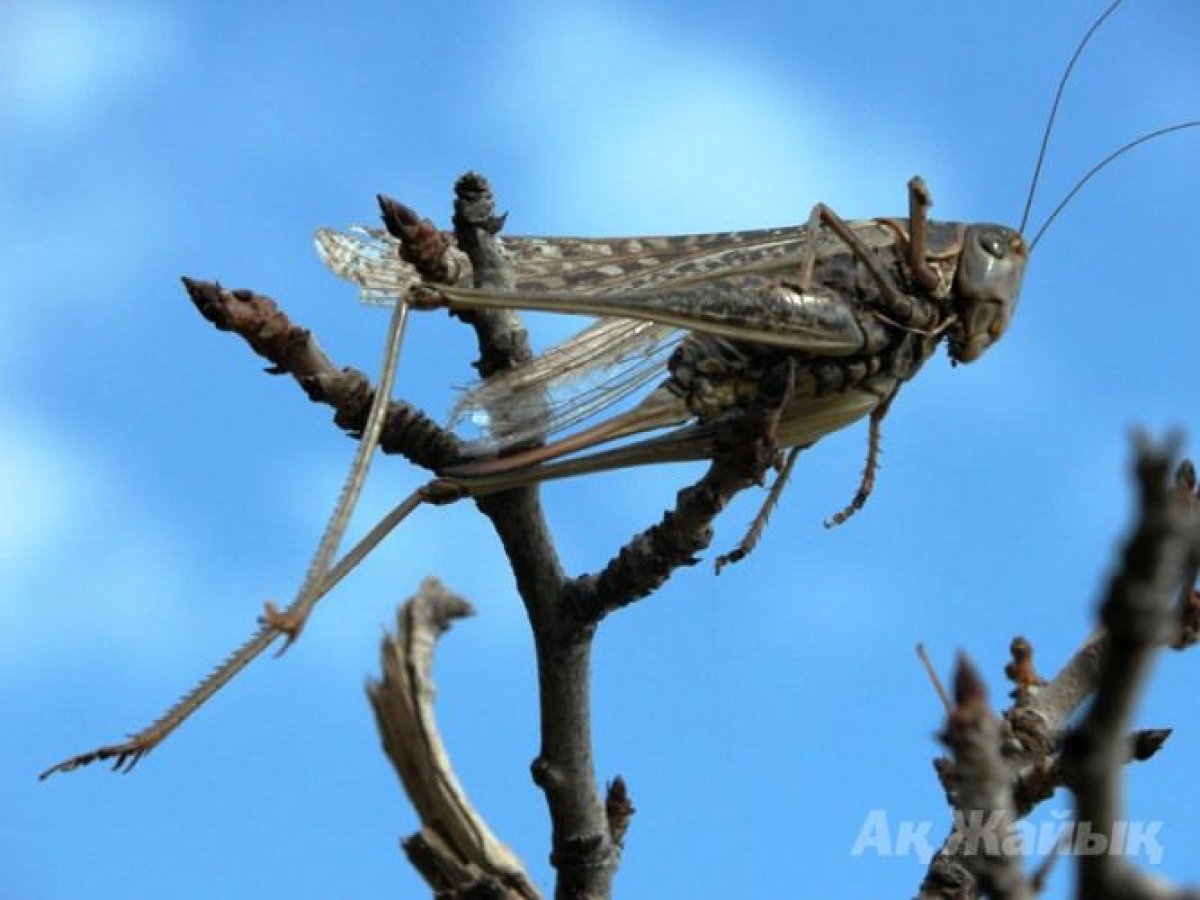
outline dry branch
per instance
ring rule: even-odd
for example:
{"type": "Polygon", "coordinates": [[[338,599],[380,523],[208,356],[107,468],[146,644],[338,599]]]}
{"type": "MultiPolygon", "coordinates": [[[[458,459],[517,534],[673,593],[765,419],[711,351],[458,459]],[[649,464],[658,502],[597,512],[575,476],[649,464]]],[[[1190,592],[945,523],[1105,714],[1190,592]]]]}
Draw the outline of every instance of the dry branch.
{"type": "Polygon", "coordinates": [[[1122,769],[1131,752],[1125,735],[1157,650],[1175,636],[1179,612],[1172,607],[1186,576],[1194,572],[1200,534],[1195,507],[1189,496],[1172,488],[1168,479],[1175,447],[1154,445],[1142,438],[1139,442],[1135,470],[1139,491],[1139,520],[1125,547],[1120,566],[1101,605],[1100,614],[1108,639],[1099,669],[1095,697],[1081,724],[1068,737],[1063,764],[1066,780],[1075,797],[1077,826],[1088,830],[1091,843],[1078,854],[1077,896],[1089,900],[1196,898],[1200,893],[1175,889],[1134,868],[1114,842],[1120,840],[1122,769]]]}
{"type": "Polygon", "coordinates": [[[436,643],[456,618],[473,615],[471,604],[448,591],[437,579],[425,578],[416,594],[398,609],[395,633],[384,637],[381,648],[381,679],[369,682],[367,690],[385,751],[422,823],[421,830],[403,842],[410,860],[439,896],[463,899],[489,884],[499,891],[497,897],[531,900],[540,896],[514,853],[492,834],[483,818],[475,811],[459,783],[441,739],[434,710],[433,656],[436,643]]]}
{"type": "MultiPolygon", "coordinates": [[[[1141,504],[1139,517],[1101,609],[1101,624],[1048,683],[1036,674],[1030,642],[1016,638],[1006,673],[1015,685],[1013,704],[993,730],[981,707],[982,687],[959,671],[960,693],[945,733],[957,756],[935,762],[949,801],[958,810],[984,810],[983,824],[988,810],[1000,812],[991,828],[1002,831],[1064,785],[1071,788],[1077,803],[1076,825],[1069,844],[1079,858],[1079,898],[1149,900],[1192,898],[1198,895],[1165,886],[1132,867],[1120,854],[1088,852],[1119,839],[1120,789],[1124,764],[1151,758],[1170,735],[1170,728],[1128,732],[1134,701],[1147,676],[1149,659],[1164,645],[1180,647],[1193,644],[1198,604],[1194,583],[1200,548],[1200,510],[1190,461],[1179,464],[1173,483],[1168,477],[1175,449],[1138,441],[1135,469],[1141,504]],[[1089,699],[1094,700],[1082,724],[1072,731],[1071,721],[1089,699]]],[[[962,833],[970,824],[957,815],[950,836],[932,861],[921,888],[919,900],[970,900],[983,896],[1011,897],[1034,891],[1044,878],[1044,868],[1025,884],[1013,887],[1011,862],[1001,853],[986,853],[978,859],[979,849],[1002,844],[977,839],[973,849],[962,833]]]]}

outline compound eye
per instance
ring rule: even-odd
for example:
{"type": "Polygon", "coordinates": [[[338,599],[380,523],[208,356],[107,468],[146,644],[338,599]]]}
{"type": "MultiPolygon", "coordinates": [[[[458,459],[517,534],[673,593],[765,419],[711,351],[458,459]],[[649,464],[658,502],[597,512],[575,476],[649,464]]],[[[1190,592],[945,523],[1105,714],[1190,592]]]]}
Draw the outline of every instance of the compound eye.
{"type": "Polygon", "coordinates": [[[1003,259],[1006,251],[1006,244],[1001,234],[998,231],[992,230],[980,232],[978,239],[981,248],[991,256],[997,259],[1003,259]]]}

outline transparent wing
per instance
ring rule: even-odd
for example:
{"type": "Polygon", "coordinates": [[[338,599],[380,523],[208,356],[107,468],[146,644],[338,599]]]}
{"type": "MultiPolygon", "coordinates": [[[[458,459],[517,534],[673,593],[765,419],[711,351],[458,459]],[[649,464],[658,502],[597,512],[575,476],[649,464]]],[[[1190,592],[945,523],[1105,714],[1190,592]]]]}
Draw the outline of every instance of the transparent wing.
{"type": "MultiPolygon", "coordinates": [[[[682,332],[674,326],[608,317],[514,370],[477,383],[464,392],[452,415],[451,426],[482,434],[467,444],[466,451],[472,454],[495,453],[532,438],[560,433],[619,402],[665,374],[665,363],[682,332]]],[[[601,239],[520,237],[502,241],[515,269],[517,291],[567,291],[597,295],[626,294],[661,289],[673,283],[723,272],[738,264],[747,265],[796,253],[807,233],[801,228],[783,228],[715,234],[601,239]]]]}
{"type": "Polygon", "coordinates": [[[665,362],[683,333],[669,326],[620,318],[603,318],[573,337],[548,350],[523,365],[475,383],[462,393],[452,414],[450,426],[468,438],[464,449],[470,456],[494,453],[533,438],[559,433],[624,399],[649,382],[661,380],[666,375],[665,362]]]}
{"type": "MultiPolygon", "coordinates": [[[[399,257],[399,243],[383,230],[352,227],[344,231],[326,228],[318,229],[314,236],[315,249],[322,262],[336,275],[359,287],[361,302],[374,305],[391,305],[421,280],[414,268],[399,257]]],[[[470,266],[464,253],[453,247],[446,252],[455,254],[461,262],[464,271],[470,271],[470,266]]]]}

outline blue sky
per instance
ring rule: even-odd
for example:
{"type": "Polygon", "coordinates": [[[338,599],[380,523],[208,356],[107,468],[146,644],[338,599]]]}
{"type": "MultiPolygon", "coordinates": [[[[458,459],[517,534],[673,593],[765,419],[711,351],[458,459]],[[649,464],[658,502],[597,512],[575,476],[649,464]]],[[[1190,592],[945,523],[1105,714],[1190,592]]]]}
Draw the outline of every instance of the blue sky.
{"type": "MultiPolygon", "coordinates": [[[[818,200],[856,218],[902,213],[908,176],[927,178],[941,219],[1016,222],[1054,81],[1100,3],[753,3],[563,4],[393,4],[81,3],[11,0],[0,10],[0,369],[0,768],[0,898],[420,896],[395,843],[415,822],[378,749],[362,687],[396,603],[433,572],[480,609],[443,642],[436,670],[444,732],[466,790],[549,890],[545,804],[526,774],[537,745],[531,642],[495,539],[469,505],[419,513],[322,608],[286,659],[258,663],[128,778],[92,770],[37,784],[45,765],[143,726],[245,636],[265,599],[294,592],[353,448],[288,380],[265,378],[257,357],[197,317],[176,281],[181,273],[272,294],[342,365],[375,366],[387,319],[322,270],[310,247],[313,227],[374,221],[374,193],[384,190],[445,223],[454,177],[472,167],[491,177],[513,233],[671,233],[799,223],[818,200]]],[[[886,425],[881,483],[865,513],[833,532],[820,523],[852,495],[865,448],[864,428],[833,437],[805,457],[757,554],[715,579],[708,560],[603,625],[595,659],[598,776],[624,775],[637,808],[617,889],[620,897],[791,896],[798,878],[811,896],[910,896],[924,868],[917,858],[849,854],[871,810],[944,829],[947,814],[930,766],[940,708],[911,651],[922,640],[944,671],[959,647],[979,662],[1002,699],[1001,669],[1010,636],[1027,634],[1048,672],[1082,639],[1131,505],[1125,472],[1130,426],[1196,425],[1194,227],[1200,209],[1199,134],[1160,141],[1107,173],[1076,202],[1033,256],[1018,317],[1006,340],[977,364],[954,370],[937,358],[899,398],[886,425]]],[[[1096,39],[1068,92],[1038,207],[1042,215],[1086,166],[1127,138],[1200,113],[1200,7],[1188,0],[1130,0],[1096,39]]],[[[1197,880],[1195,656],[1164,657],[1141,722],[1178,727],[1165,755],[1129,776],[1130,817],[1162,822],[1163,874],[1197,880]]],[[[654,521],[695,471],[684,467],[611,474],[550,487],[543,493],[569,569],[593,571],[630,535],[654,521]]],[[[398,391],[438,413],[470,374],[471,336],[433,314],[411,328],[398,391]]],[[[356,526],[360,533],[423,474],[390,458],[377,464],[356,526]]],[[[712,554],[735,544],[760,499],[749,495],[721,518],[712,554]]],[[[539,319],[545,342],[577,323],[539,319]]]]}

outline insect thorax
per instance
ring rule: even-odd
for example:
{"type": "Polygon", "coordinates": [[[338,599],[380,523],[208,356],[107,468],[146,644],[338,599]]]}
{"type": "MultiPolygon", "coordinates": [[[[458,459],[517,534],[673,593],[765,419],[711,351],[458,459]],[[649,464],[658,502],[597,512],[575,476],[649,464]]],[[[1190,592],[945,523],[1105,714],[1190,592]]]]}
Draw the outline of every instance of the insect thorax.
{"type": "MultiPolygon", "coordinates": [[[[777,373],[783,359],[791,357],[792,397],[826,398],[859,386],[871,378],[883,375],[899,384],[913,377],[939,344],[938,329],[930,331],[905,328],[881,314],[878,285],[864,266],[849,253],[836,253],[823,257],[816,266],[814,282],[847,305],[862,332],[862,350],[842,357],[786,349],[693,332],[682,341],[668,362],[668,388],[686,401],[691,412],[704,424],[717,424],[742,411],[759,396],[764,380],[777,373]]],[[[913,292],[912,301],[926,309],[937,323],[950,315],[951,297],[939,300],[913,292]]],[[[908,286],[909,276],[898,252],[884,253],[879,258],[899,283],[908,286]]]]}

